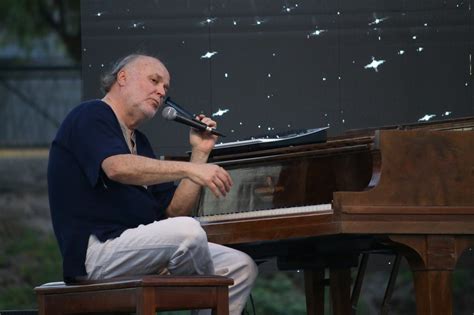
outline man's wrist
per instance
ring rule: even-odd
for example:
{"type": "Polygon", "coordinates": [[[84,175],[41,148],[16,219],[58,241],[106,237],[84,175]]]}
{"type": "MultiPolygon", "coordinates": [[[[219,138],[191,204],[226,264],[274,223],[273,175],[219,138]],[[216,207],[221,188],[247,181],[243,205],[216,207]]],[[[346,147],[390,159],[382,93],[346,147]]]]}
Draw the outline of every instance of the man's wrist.
{"type": "Polygon", "coordinates": [[[210,153],[208,152],[204,152],[199,150],[193,149],[191,153],[190,162],[199,163],[206,163],[208,159],[210,153]]]}

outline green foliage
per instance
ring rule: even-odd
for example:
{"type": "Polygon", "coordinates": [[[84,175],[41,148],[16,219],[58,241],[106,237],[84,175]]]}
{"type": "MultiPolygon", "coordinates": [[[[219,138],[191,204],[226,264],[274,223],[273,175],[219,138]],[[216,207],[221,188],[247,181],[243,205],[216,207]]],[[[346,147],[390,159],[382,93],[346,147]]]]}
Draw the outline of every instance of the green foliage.
{"type": "Polygon", "coordinates": [[[58,247],[53,235],[41,233],[32,229],[26,228],[21,231],[15,239],[7,239],[4,246],[0,251],[0,272],[5,271],[8,276],[2,277],[0,289],[0,309],[14,308],[19,309],[32,308],[36,307],[36,298],[33,291],[34,287],[46,282],[57,281],[62,280],[61,258],[58,247]]]}
{"type": "Polygon", "coordinates": [[[42,21],[39,12],[39,1],[17,0],[4,0],[0,2],[0,20],[6,29],[8,31],[3,34],[3,41],[17,39],[22,46],[28,46],[30,43],[32,38],[46,35],[48,30],[47,24],[42,21]]]}
{"type": "MultiPolygon", "coordinates": [[[[286,315],[291,314],[293,315],[306,314],[305,298],[301,288],[302,282],[301,277],[294,276],[294,273],[287,273],[279,272],[268,275],[261,275],[257,280],[252,293],[257,314],[262,315],[286,315]],[[298,282],[301,286],[297,286],[298,282]]],[[[252,307],[247,307],[250,311],[252,307]]],[[[251,310],[249,314],[254,314],[251,310]]]]}
{"type": "Polygon", "coordinates": [[[4,27],[0,35],[0,45],[4,45],[8,43],[15,43],[29,51],[37,44],[36,40],[41,39],[52,33],[56,34],[66,49],[70,56],[76,60],[80,60],[80,24],[80,0],[59,0],[55,1],[41,0],[2,0],[0,3],[0,24],[4,27]]]}

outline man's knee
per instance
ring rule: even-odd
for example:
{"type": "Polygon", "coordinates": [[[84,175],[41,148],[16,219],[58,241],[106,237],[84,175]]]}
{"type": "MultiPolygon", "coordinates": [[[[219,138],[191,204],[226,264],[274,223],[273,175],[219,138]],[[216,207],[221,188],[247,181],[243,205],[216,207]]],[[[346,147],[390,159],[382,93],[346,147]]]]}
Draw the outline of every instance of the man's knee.
{"type": "Polygon", "coordinates": [[[248,281],[251,283],[253,283],[256,279],[258,275],[258,268],[256,264],[252,258],[247,255],[244,255],[243,263],[245,267],[247,275],[248,275],[248,281]]]}
{"type": "Polygon", "coordinates": [[[188,247],[198,246],[203,243],[207,243],[207,236],[204,230],[198,221],[192,218],[188,217],[178,217],[172,219],[176,221],[176,236],[180,237],[182,242],[188,244],[188,247]]]}

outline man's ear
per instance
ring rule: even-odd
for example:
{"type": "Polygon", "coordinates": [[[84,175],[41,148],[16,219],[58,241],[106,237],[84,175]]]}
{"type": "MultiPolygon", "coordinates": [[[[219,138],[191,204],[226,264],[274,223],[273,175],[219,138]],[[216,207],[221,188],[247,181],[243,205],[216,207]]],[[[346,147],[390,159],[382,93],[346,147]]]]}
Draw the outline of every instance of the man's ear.
{"type": "Polygon", "coordinates": [[[120,86],[124,86],[127,80],[127,73],[126,71],[122,69],[117,74],[117,80],[116,80],[119,85],[120,86]]]}

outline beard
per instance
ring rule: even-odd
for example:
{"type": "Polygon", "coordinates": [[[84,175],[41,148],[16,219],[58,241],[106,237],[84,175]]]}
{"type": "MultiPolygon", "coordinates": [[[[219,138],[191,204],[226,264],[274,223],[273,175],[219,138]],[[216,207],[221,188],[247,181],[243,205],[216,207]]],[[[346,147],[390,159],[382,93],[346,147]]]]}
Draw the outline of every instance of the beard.
{"type": "Polygon", "coordinates": [[[137,105],[137,107],[144,117],[145,120],[148,120],[153,118],[156,114],[159,109],[160,105],[158,104],[157,106],[156,103],[154,101],[146,100],[137,105]]]}

